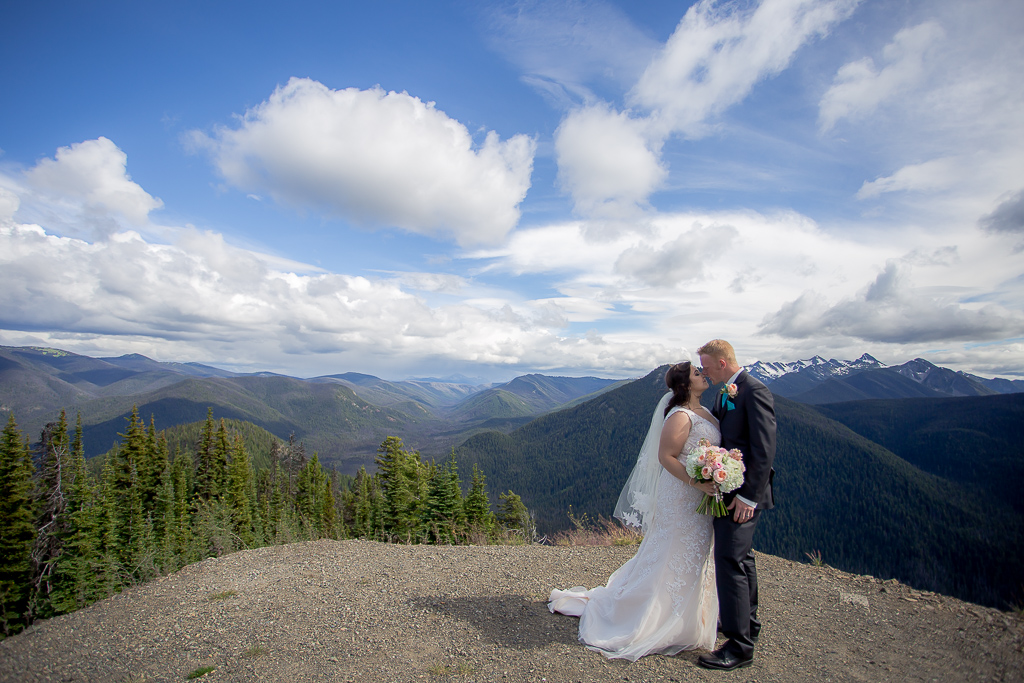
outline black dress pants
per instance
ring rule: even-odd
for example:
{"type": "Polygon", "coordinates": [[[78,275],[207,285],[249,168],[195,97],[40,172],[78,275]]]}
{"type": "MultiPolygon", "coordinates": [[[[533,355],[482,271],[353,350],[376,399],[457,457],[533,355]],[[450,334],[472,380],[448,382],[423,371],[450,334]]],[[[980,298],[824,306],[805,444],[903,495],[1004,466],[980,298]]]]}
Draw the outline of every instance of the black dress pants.
{"type": "Polygon", "coordinates": [[[751,549],[754,532],[761,510],[756,508],[753,517],[747,522],[740,524],[733,521],[731,511],[728,516],[716,518],[713,523],[715,543],[714,553],[721,631],[728,641],[723,647],[742,660],[752,658],[754,649],[753,638],[759,634],[761,623],[757,618],[758,592],[755,560],[751,549]]]}

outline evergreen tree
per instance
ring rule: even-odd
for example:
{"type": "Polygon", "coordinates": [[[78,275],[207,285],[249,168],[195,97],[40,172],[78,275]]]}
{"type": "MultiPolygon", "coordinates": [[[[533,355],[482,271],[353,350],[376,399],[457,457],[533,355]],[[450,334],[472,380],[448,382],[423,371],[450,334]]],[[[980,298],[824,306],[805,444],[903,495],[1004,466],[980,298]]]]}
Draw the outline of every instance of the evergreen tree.
{"type": "MultiPolygon", "coordinates": [[[[119,451],[118,486],[120,490],[126,493],[131,486],[145,486],[151,484],[155,486],[155,482],[149,482],[147,477],[140,481],[140,472],[147,474],[150,467],[148,450],[147,436],[143,421],[139,419],[137,407],[133,406],[129,417],[126,433],[120,435],[122,439],[119,451]]],[[[137,492],[144,498],[151,497],[153,489],[137,492]]]]}
{"type": "MultiPolygon", "coordinates": [[[[155,422],[155,418],[151,415],[149,426],[145,431],[135,462],[136,474],[142,498],[143,509],[150,511],[156,507],[156,501],[159,494],[160,480],[168,462],[165,439],[161,450],[161,440],[157,438],[155,422]]],[[[140,419],[137,428],[140,432],[144,424],[140,419]]]]}
{"type": "Polygon", "coordinates": [[[471,484],[463,505],[466,522],[471,534],[481,534],[488,535],[492,532],[494,525],[494,516],[491,512],[489,499],[485,484],[485,476],[474,462],[472,474],[471,484]]]}
{"type": "Polygon", "coordinates": [[[228,481],[230,475],[229,462],[232,446],[224,419],[219,420],[218,428],[214,438],[213,453],[211,464],[212,476],[215,482],[216,495],[221,496],[227,495],[228,481]]]}
{"type": "Polygon", "coordinates": [[[387,437],[379,447],[376,462],[378,466],[377,476],[383,496],[384,531],[396,540],[410,542],[421,537],[422,519],[427,496],[428,470],[422,463],[418,452],[409,452],[404,450],[402,440],[396,437],[387,437]]]}
{"type": "Polygon", "coordinates": [[[536,525],[531,515],[519,496],[511,491],[499,495],[501,501],[499,505],[498,520],[505,529],[521,535],[524,543],[531,543],[536,535],[536,525]]]}
{"type": "Polygon", "coordinates": [[[44,427],[40,440],[38,481],[36,485],[36,537],[32,552],[33,582],[28,616],[30,622],[36,619],[52,616],[53,612],[50,596],[54,588],[54,574],[64,541],[68,533],[67,497],[69,485],[74,477],[71,454],[71,446],[67,428],[66,413],[62,410],[57,423],[49,423],[44,427]]]}
{"type": "Polygon", "coordinates": [[[121,466],[119,448],[115,446],[105,458],[101,479],[96,514],[100,543],[97,573],[101,591],[109,596],[121,589],[124,577],[124,566],[127,554],[124,529],[126,522],[122,513],[124,506],[123,496],[119,484],[121,466]]]}
{"type": "Polygon", "coordinates": [[[208,408],[207,417],[197,451],[196,466],[196,486],[198,496],[205,501],[220,494],[217,484],[219,475],[216,471],[214,449],[214,425],[212,408],[208,408]]]}
{"type": "Polygon", "coordinates": [[[194,461],[190,453],[178,450],[175,454],[171,467],[171,477],[173,484],[173,528],[168,530],[171,540],[172,552],[176,559],[175,564],[180,567],[199,559],[199,550],[194,538],[192,517],[193,507],[193,482],[195,471],[194,461]]]}
{"type": "Polygon", "coordinates": [[[465,517],[454,449],[445,464],[441,467],[431,466],[426,517],[427,525],[435,543],[457,544],[460,535],[464,530],[465,517]]]}
{"type": "Polygon", "coordinates": [[[153,512],[156,559],[157,566],[161,574],[171,573],[179,568],[174,552],[174,546],[176,522],[175,515],[174,477],[171,463],[167,462],[159,480],[158,493],[155,508],[153,512]]]}
{"type": "Polygon", "coordinates": [[[152,453],[150,461],[153,481],[153,495],[151,500],[144,502],[144,507],[149,513],[153,522],[153,535],[158,558],[157,563],[158,567],[163,567],[169,560],[170,547],[168,543],[170,536],[166,526],[173,521],[173,484],[168,445],[165,435],[156,436],[154,422],[151,417],[150,430],[153,439],[147,438],[147,442],[151,443],[152,453]]]}
{"type": "Polygon", "coordinates": [[[13,414],[10,414],[0,442],[0,628],[6,637],[24,628],[26,622],[32,572],[31,555],[35,534],[32,493],[33,467],[27,446],[23,442],[13,414]]]}
{"type": "Polygon", "coordinates": [[[145,492],[139,481],[137,469],[134,465],[131,471],[131,484],[127,493],[128,506],[127,525],[127,568],[134,582],[144,582],[158,575],[156,567],[156,556],[152,520],[148,510],[143,507],[143,499],[145,492]]]}
{"type": "Polygon", "coordinates": [[[227,485],[228,503],[231,509],[235,532],[244,546],[250,548],[256,545],[257,539],[254,529],[254,518],[255,488],[253,471],[245,448],[240,436],[236,436],[231,452],[232,454],[227,485]]]}
{"type": "Polygon", "coordinates": [[[67,486],[66,529],[61,552],[57,559],[54,575],[54,588],[49,597],[55,613],[65,613],[88,605],[107,596],[98,580],[95,568],[98,563],[100,544],[100,530],[97,515],[96,491],[85,462],[80,413],[77,418],[74,438],[71,445],[70,478],[67,486]]]}
{"type": "Polygon", "coordinates": [[[323,525],[323,534],[325,538],[338,539],[344,537],[344,518],[337,513],[338,501],[334,493],[337,488],[336,473],[332,476],[326,476],[323,485],[323,490],[320,496],[322,510],[320,514],[323,525]]]}
{"type": "Polygon", "coordinates": [[[369,475],[364,467],[361,467],[356,476],[350,496],[351,500],[352,520],[351,524],[353,536],[370,539],[380,538],[381,529],[381,519],[382,497],[376,477],[369,475]]]}

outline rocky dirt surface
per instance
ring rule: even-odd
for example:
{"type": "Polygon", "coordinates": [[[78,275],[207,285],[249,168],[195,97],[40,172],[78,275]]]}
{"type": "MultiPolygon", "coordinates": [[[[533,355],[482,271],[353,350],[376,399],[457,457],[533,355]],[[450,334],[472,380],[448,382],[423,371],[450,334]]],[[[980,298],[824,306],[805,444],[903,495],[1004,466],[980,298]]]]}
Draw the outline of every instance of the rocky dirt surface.
{"type": "Polygon", "coordinates": [[[207,683],[227,681],[407,681],[411,682],[620,681],[1024,681],[1024,618],[864,576],[758,554],[763,630],[753,666],[734,672],[710,672],[696,667],[697,652],[646,657],[635,663],[608,660],[577,643],[577,619],[549,613],[545,602],[551,588],[600,584],[635,551],[635,547],[472,546],[468,547],[406,546],[353,540],[315,542],[264,548],[206,560],[77,612],[46,621],[0,643],[0,681],[109,681],[115,683],[182,681],[202,666],[215,668],[197,680],[207,683]]]}

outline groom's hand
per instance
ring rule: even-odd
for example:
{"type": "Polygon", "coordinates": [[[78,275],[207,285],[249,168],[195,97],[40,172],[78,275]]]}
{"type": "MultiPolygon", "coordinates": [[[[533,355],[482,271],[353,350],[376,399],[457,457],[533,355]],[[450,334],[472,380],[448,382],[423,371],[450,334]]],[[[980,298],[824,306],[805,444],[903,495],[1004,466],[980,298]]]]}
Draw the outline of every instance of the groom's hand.
{"type": "Polygon", "coordinates": [[[744,523],[750,521],[753,515],[754,509],[753,507],[747,505],[737,498],[734,498],[732,502],[728,505],[727,509],[733,510],[733,521],[737,523],[744,523]]]}

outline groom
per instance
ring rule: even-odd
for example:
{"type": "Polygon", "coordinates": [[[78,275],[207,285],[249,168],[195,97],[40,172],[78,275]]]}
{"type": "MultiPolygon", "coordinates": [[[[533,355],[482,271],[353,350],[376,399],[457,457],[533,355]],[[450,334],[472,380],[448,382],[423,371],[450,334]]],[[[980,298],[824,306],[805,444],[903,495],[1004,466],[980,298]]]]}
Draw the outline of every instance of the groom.
{"type": "Polygon", "coordinates": [[[776,442],[776,425],[772,395],[768,388],[738,365],[733,347],[726,341],[716,338],[697,350],[704,375],[715,384],[724,384],[720,393],[715,398],[712,414],[720,421],[721,445],[727,449],[739,448],[746,468],[742,487],[723,497],[732,515],[714,519],[714,551],[721,631],[728,640],[716,651],[699,657],[698,664],[709,669],[730,670],[751,665],[761,624],[757,617],[758,596],[755,560],[751,548],[755,527],[761,511],[773,507],[772,481],[774,474],[772,467],[776,442]]]}

